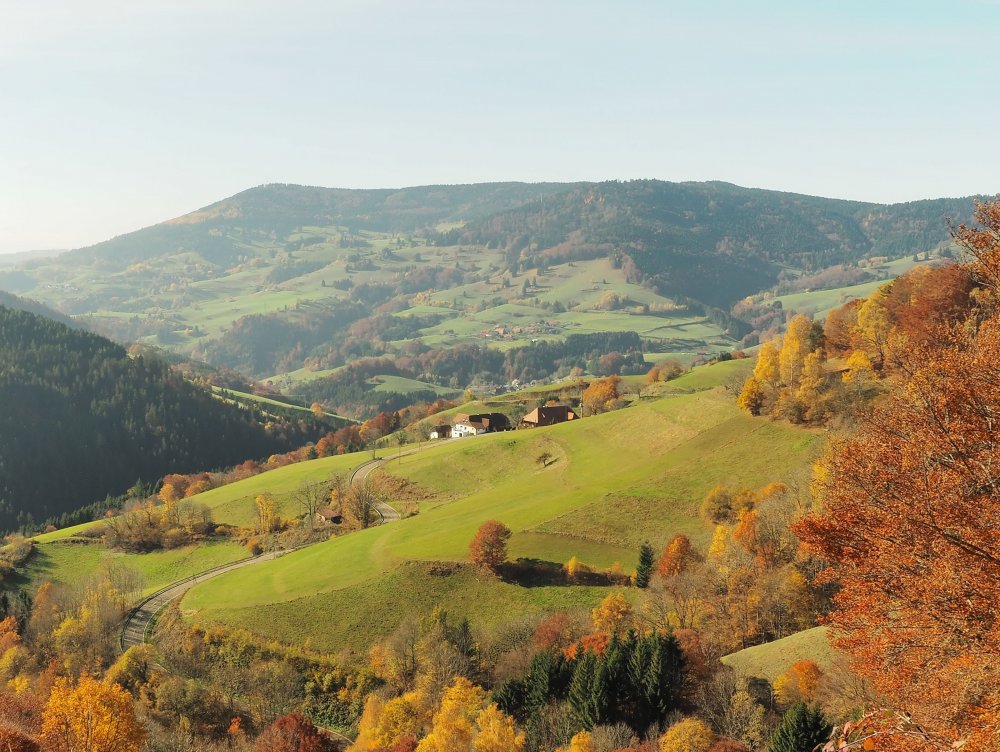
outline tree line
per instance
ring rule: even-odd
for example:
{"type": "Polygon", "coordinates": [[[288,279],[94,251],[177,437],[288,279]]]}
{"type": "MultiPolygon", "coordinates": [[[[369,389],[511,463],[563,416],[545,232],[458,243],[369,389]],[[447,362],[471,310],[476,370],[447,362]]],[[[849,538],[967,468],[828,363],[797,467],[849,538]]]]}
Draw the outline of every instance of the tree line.
{"type": "Polygon", "coordinates": [[[230,466],[250,457],[262,457],[303,444],[309,437],[305,426],[287,421],[271,421],[267,428],[256,411],[223,404],[203,388],[195,387],[156,358],[133,357],[111,341],[26,312],[0,307],[0,436],[0,528],[16,529],[74,510],[111,494],[121,494],[138,478],[156,479],[168,472],[230,466]]]}

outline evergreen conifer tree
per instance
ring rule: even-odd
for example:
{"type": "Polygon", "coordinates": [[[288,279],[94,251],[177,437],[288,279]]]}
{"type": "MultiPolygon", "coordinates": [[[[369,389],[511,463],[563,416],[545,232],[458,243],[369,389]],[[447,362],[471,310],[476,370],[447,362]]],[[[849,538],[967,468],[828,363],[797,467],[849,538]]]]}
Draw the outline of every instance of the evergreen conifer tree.
{"type": "Polygon", "coordinates": [[[800,702],[792,706],[785,714],[768,747],[768,752],[812,752],[820,745],[829,740],[832,728],[818,704],[810,706],[800,702]]]}
{"type": "Polygon", "coordinates": [[[646,588],[649,583],[655,559],[653,547],[647,542],[640,547],[639,563],[636,572],[636,586],[641,589],[646,588]]]}

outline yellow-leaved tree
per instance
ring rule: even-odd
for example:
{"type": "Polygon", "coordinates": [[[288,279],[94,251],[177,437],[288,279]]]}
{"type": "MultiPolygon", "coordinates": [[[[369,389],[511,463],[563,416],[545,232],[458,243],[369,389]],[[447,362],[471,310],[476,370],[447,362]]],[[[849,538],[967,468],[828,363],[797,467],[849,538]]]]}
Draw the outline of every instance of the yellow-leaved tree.
{"type": "Polygon", "coordinates": [[[473,752],[523,752],[526,745],[526,737],[524,732],[518,732],[511,717],[499,710],[495,704],[491,704],[479,713],[476,719],[478,730],[473,745],[473,752]]]}
{"type": "Polygon", "coordinates": [[[472,749],[475,721],[487,703],[487,692],[463,677],[457,677],[444,693],[439,710],[434,716],[431,732],[418,745],[417,752],[467,752],[472,749]]]}
{"type": "Polygon", "coordinates": [[[674,724],[660,737],[659,752],[708,752],[715,742],[715,735],[710,727],[704,722],[695,718],[686,718],[674,724]]]}
{"type": "Polygon", "coordinates": [[[419,693],[414,691],[393,699],[386,702],[371,735],[374,748],[390,748],[403,737],[409,735],[417,736],[423,724],[422,701],[419,693]]]}
{"type": "Polygon", "coordinates": [[[803,315],[799,314],[792,318],[788,324],[779,355],[779,372],[781,382],[785,385],[791,387],[799,384],[801,378],[806,356],[812,351],[811,339],[812,321],[803,315]]]}
{"type": "Polygon", "coordinates": [[[144,742],[145,732],[135,716],[132,697],[118,685],[102,683],[84,674],[76,684],[64,677],[56,680],[43,713],[41,737],[48,749],[54,752],[138,752],[144,742]]]}
{"type": "Polygon", "coordinates": [[[557,752],[592,752],[592,735],[588,732],[582,731],[573,736],[568,747],[562,747],[558,748],[557,752]]]}
{"type": "Polygon", "coordinates": [[[592,621],[595,632],[600,634],[613,635],[622,633],[630,626],[632,618],[632,608],[622,592],[618,591],[609,594],[597,607],[592,610],[592,621]]]}

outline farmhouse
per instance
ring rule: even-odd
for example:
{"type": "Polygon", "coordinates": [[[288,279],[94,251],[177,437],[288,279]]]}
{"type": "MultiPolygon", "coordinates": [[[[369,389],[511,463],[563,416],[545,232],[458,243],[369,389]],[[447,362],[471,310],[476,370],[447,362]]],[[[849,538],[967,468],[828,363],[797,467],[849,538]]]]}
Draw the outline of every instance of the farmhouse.
{"type": "Polygon", "coordinates": [[[473,436],[488,433],[512,430],[509,419],[504,413],[470,414],[458,413],[455,417],[455,423],[452,427],[451,436],[456,437],[473,436]]]}
{"type": "Polygon", "coordinates": [[[321,524],[326,523],[341,524],[343,520],[341,513],[337,510],[331,507],[322,507],[324,508],[317,509],[315,513],[316,522],[321,524]]]}
{"type": "Polygon", "coordinates": [[[445,424],[433,426],[428,437],[431,439],[438,439],[451,438],[452,434],[452,426],[445,424]]]}
{"type": "Polygon", "coordinates": [[[569,406],[563,405],[549,405],[539,407],[527,414],[521,421],[522,425],[529,427],[536,427],[547,426],[572,420],[576,420],[580,417],[569,406]]]}

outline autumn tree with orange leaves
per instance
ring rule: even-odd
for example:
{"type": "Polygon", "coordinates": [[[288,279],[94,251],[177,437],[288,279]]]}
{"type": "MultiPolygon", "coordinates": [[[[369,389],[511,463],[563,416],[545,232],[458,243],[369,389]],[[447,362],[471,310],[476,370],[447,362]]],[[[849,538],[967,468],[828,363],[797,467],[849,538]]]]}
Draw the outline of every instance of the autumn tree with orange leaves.
{"type": "Polygon", "coordinates": [[[485,570],[496,573],[507,560],[507,542],[513,533],[502,523],[495,520],[488,520],[481,525],[470,544],[469,551],[470,561],[485,570]]]}
{"type": "Polygon", "coordinates": [[[611,411],[619,404],[620,395],[619,388],[622,379],[618,376],[610,376],[610,377],[593,381],[582,394],[581,398],[582,406],[587,415],[591,415],[611,411]]]}
{"type": "Polygon", "coordinates": [[[894,367],[902,382],[878,409],[861,422],[855,435],[835,445],[817,468],[816,487],[823,511],[801,521],[796,530],[808,546],[831,564],[824,576],[841,585],[831,619],[839,644],[853,656],[856,669],[866,676],[895,712],[872,716],[871,728],[854,727],[854,743],[869,749],[915,752],[960,747],[966,752],[1000,750],[1000,419],[1000,200],[976,207],[981,228],[958,227],[953,235],[970,253],[966,267],[977,287],[970,293],[976,304],[967,320],[956,325],[944,321],[909,348],[894,348],[894,367]]]}
{"type": "Polygon", "coordinates": [[[254,745],[255,752],[335,752],[340,748],[336,742],[321,731],[307,718],[298,713],[292,713],[276,719],[257,739],[254,745]]]}

